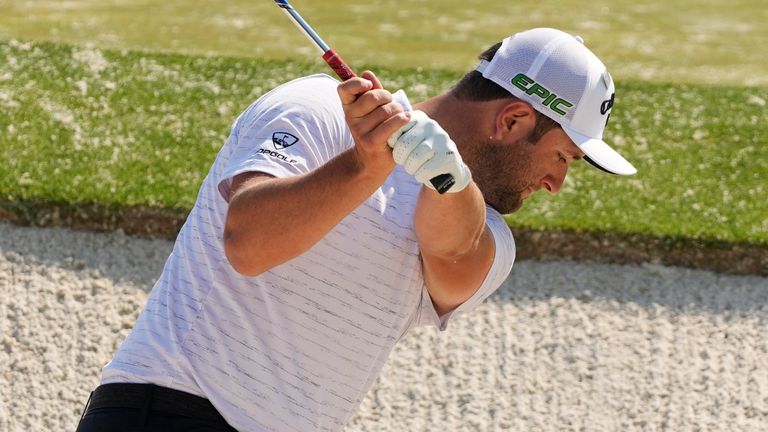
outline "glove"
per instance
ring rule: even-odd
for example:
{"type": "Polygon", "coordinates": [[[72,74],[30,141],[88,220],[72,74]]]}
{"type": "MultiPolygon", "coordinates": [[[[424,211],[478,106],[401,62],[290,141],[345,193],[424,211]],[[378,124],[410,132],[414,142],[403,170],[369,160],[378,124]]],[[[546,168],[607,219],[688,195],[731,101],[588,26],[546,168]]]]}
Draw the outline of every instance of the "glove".
{"type": "Polygon", "coordinates": [[[421,183],[433,190],[436,190],[429,180],[442,174],[451,174],[455,181],[454,185],[446,192],[455,193],[464,189],[471,182],[471,173],[469,169],[464,163],[455,144],[437,122],[427,116],[423,111],[416,110],[411,112],[411,121],[393,134],[388,140],[388,144],[393,150],[393,156],[396,163],[402,166],[421,183]]]}
{"type": "Polygon", "coordinates": [[[412,107],[406,94],[404,90],[400,89],[393,93],[392,92],[393,101],[398,103],[402,105],[404,109],[404,111],[409,112],[413,111],[412,107]]]}

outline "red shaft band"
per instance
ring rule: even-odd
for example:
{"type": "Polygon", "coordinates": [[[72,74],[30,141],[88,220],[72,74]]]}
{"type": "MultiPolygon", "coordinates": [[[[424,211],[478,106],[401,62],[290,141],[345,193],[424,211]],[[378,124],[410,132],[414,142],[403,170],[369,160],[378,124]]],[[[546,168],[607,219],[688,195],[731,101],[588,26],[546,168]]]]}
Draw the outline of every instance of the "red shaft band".
{"type": "Polygon", "coordinates": [[[331,49],[327,51],[323,54],[323,58],[325,61],[334,71],[341,80],[344,81],[356,76],[354,72],[335,51],[331,49]]]}

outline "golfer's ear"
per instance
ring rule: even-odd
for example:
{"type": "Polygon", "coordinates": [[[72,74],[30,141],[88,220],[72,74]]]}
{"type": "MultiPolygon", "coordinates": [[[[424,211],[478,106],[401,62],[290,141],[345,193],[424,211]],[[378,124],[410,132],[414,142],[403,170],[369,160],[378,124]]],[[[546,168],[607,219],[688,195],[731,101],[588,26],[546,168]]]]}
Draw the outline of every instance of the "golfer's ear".
{"type": "Polygon", "coordinates": [[[525,138],[534,130],[536,121],[535,109],[529,103],[518,100],[515,100],[501,106],[497,112],[495,125],[494,138],[501,140],[511,139],[514,140],[525,138]]]}

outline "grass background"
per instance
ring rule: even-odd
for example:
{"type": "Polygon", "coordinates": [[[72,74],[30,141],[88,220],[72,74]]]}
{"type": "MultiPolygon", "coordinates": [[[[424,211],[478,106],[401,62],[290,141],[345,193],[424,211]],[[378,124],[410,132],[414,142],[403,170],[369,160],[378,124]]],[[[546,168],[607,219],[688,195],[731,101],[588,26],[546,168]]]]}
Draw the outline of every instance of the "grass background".
{"type": "MultiPolygon", "coordinates": [[[[290,1],[324,39],[353,65],[372,64],[380,66],[438,68],[462,70],[473,66],[478,52],[510,34],[526,28],[543,26],[559,28],[583,36],[586,42],[607,64],[616,79],[637,78],[661,82],[745,85],[768,85],[768,51],[762,49],[768,40],[768,10],[764,0],[591,0],[541,0],[534,2],[491,0],[412,0],[408,1],[332,0],[294,0],[290,1]]],[[[46,40],[78,44],[91,43],[103,48],[126,49],[257,58],[301,59],[316,55],[316,51],[270,0],[64,0],[0,0],[0,39],[46,40]]]]}
{"type": "MultiPolygon", "coordinates": [[[[576,164],[559,196],[538,195],[508,219],[511,224],[534,229],[567,229],[768,244],[768,204],[765,198],[768,167],[768,81],[766,51],[753,49],[768,42],[766,8],[758,1],[711,2],[682,0],[670,6],[658,1],[637,5],[622,0],[584,4],[568,0],[539,2],[534,6],[501,2],[384,2],[293,2],[318,31],[356,67],[375,69],[389,89],[403,88],[417,101],[445,90],[473,63],[476,53],[515,30],[538,25],[554,26],[582,35],[610,67],[618,84],[617,102],[606,137],[641,171],[631,178],[607,176],[583,164],[576,164]]],[[[194,8],[179,1],[0,1],[0,107],[0,208],[15,214],[36,206],[101,204],[113,208],[145,206],[186,211],[193,204],[197,190],[236,115],[260,95],[283,81],[309,73],[327,71],[311,46],[270,1],[195,2],[194,8]]]]}

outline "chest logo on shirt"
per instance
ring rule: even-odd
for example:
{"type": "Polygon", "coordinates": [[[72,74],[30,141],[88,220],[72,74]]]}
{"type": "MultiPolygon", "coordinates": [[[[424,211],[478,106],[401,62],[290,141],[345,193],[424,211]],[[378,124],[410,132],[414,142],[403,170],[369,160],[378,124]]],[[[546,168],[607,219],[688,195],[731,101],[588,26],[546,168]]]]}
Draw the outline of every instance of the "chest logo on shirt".
{"type": "Polygon", "coordinates": [[[272,141],[276,149],[279,150],[292,146],[298,142],[298,138],[290,133],[284,132],[274,132],[272,136],[272,141]]]}

